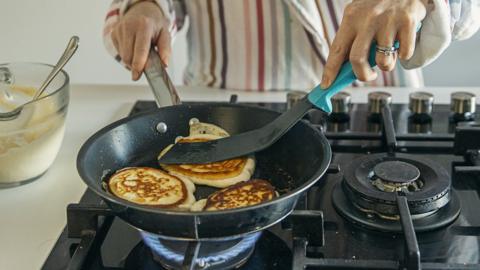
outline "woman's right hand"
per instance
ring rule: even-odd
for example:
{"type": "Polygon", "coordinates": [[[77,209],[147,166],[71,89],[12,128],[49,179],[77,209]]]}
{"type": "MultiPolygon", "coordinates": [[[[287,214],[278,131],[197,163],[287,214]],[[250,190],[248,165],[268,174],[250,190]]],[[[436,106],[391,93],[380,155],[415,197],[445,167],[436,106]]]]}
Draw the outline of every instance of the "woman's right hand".
{"type": "Polygon", "coordinates": [[[123,63],[132,71],[132,80],[137,80],[140,78],[146,63],[150,48],[153,45],[157,47],[157,50],[162,61],[167,65],[171,52],[170,35],[168,31],[168,22],[165,18],[160,8],[153,2],[147,1],[143,1],[131,7],[119,20],[112,30],[112,37],[113,43],[119,54],[123,63]]]}

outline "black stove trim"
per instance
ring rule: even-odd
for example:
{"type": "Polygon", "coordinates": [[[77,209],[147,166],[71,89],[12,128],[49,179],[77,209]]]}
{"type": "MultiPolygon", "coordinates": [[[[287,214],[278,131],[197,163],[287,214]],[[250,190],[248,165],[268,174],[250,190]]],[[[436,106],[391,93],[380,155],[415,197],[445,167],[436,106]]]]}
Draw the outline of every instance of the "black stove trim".
{"type": "Polygon", "coordinates": [[[466,122],[456,127],[455,134],[454,143],[455,155],[466,155],[469,151],[474,150],[480,150],[480,143],[478,139],[478,135],[480,132],[480,122],[466,122]]]}

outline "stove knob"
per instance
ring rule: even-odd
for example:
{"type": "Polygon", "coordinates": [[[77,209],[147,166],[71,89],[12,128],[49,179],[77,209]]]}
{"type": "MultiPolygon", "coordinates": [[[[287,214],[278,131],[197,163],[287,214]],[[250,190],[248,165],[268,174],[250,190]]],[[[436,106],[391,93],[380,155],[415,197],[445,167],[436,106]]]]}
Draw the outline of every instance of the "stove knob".
{"type": "Polygon", "coordinates": [[[434,100],[433,95],[427,92],[414,92],[409,95],[409,107],[410,111],[414,114],[431,114],[434,100]]]}
{"type": "Polygon", "coordinates": [[[461,115],[470,114],[468,115],[475,113],[476,105],[476,98],[474,94],[473,93],[465,92],[455,92],[451,94],[451,109],[452,113],[457,114],[463,114],[461,115]]]}
{"type": "Polygon", "coordinates": [[[380,114],[382,109],[382,106],[386,104],[390,105],[392,101],[392,98],[390,93],[377,91],[378,92],[372,92],[368,94],[368,107],[369,113],[374,114],[380,114]]]}
{"type": "Polygon", "coordinates": [[[343,114],[348,114],[349,112],[350,107],[351,103],[351,95],[348,93],[344,92],[340,92],[332,97],[331,99],[332,107],[332,113],[343,114]]]}
{"type": "Polygon", "coordinates": [[[307,95],[307,93],[302,91],[289,91],[287,94],[287,109],[289,109],[292,107],[299,101],[307,95]]]}

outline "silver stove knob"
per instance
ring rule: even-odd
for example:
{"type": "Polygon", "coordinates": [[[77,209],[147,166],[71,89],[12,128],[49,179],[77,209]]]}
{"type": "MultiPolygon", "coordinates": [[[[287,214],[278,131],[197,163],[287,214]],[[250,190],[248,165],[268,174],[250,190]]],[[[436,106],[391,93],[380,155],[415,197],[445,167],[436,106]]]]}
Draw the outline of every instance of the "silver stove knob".
{"type": "Polygon", "coordinates": [[[417,114],[431,114],[433,105],[434,98],[433,95],[427,92],[414,92],[409,95],[409,108],[412,113],[417,114]]]}
{"type": "Polygon", "coordinates": [[[299,101],[307,95],[307,93],[302,91],[289,91],[287,94],[287,108],[289,109],[292,107],[299,101]]]}
{"type": "Polygon", "coordinates": [[[377,114],[381,113],[382,107],[384,105],[390,105],[392,101],[392,99],[391,94],[386,92],[376,91],[377,92],[372,92],[368,94],[368,107],[369,113],[373,114],[377,114]]]}
{"type": "Polygon", "coordinates": [[[475,113],[476,107],[476,97],[473,93],[465,92],[455,92],[451,94],[451,111],[456,114],[471,114],[475,113]]]}
{"type": "Polygon", "coordinates": [[[344,114],[348,114],[349,112],[350,107],[351,103],[351,95],[348,93],[344,92],[340,92],[335,95],[331,98],[332,106],[332,112],[335,113],[344,114]]]}

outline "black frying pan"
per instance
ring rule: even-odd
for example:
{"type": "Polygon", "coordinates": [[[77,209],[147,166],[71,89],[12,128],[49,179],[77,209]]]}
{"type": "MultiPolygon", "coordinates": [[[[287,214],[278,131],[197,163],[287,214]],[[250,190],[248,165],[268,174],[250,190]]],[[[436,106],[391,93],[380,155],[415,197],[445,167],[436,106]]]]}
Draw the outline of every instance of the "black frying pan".
{"type": "MultiPolygon", "coordinates": [[[[282,220],[293,210],[301,193],[314,184],[325,172],[331,160],[331,150],[327,140],[321,132],[304,122],[300,121],[278,141],[270,147],[256,154],[256,168],[254,177],[267,180],[280,192],[281,196],[271,201],[257,205],[238,209],[210,212],[183,212],[139,205],[123,200],[106,191],[101,184],[114,172],[125,167],[140,166],[148,166],[159,168],[156,158],[162,149],[173,142],[178,135],[188,135],[190,118],[197,118],[201,121],[216,124],[232,134],[240,133],[262,127],[277,117],[279,113],[261,108],[230,104],[210,104],[180,105],[161,108],[155,111],[125,118],[106,127],[94,134],[82,147],[78,155],[77,166],[80,175],[89,188],[101,196],[113,211],[122,219],[136,228],[167,237],[195,240],[236,236],[264,229],[282,220]],[[166,133],[157,132],[156,127],[159,122],[164,122],[168,128],[166,133]]],[[[196,200],[204,198],[217,189],[197,185],[196,200]]]]}

